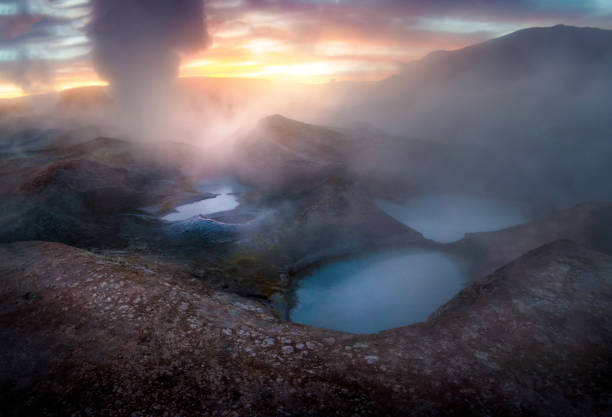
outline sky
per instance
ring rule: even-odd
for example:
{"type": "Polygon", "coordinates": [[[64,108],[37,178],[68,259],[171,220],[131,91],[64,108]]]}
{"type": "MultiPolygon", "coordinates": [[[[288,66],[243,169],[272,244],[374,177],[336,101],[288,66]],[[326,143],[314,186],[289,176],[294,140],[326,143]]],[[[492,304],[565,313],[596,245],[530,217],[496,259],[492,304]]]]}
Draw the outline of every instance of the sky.
{"type": "MultiPolygon", "coordinates": [[[[322,83],[334,81],[374,81],[398,72],[405,63],[418,59],[432,51],[441,49],[452,50],[528,27],[564,24],[612,29],[612,0],[282,0],[207,0],[205,4],[205,21],[201,28],[209,33],[197,48],[180,48],[175,51],[179,58],[178,75],[182,77],[236,77],[261,78],[306,83],[322,83]]],[[[95,46],[91,34],[94,2],[103,3],[114,0],[0,0],[0,99],[89,85],[104,85],[106,76],[94,66],[95,46]]],[[[166,33],[156,34],[154,27],[144,32],[153,43],[159,43],[166,33]]],[[[152,4],[171,0],[150,0],[152,4]]],[[[175,5],[188,0],[172,0],[175,5]]],[[[124,5],[136,0],[122,0],[124,5]]]]}

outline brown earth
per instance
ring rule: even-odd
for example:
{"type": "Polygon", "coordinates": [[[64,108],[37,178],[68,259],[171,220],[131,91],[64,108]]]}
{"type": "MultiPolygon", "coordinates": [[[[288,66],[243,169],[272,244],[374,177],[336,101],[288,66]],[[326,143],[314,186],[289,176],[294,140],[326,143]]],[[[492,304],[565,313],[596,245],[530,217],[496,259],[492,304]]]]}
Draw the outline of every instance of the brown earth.
{"type": "Polygon", "coordinates": [[[531,252],[463,291],[424,323],[368,335],[354,335],[277,321],[265,304],[213,290],[161,260],[96,254],[56,243],[26,242],[0,246],[0,333],[0,393],[1,414],[9,416],[54,415],[185,415],[273,416],[278,415],[399,415],[606,415],[612,412],[612,354],[609,347],[612,342],[612,257],[561,240],[531,252]]]}

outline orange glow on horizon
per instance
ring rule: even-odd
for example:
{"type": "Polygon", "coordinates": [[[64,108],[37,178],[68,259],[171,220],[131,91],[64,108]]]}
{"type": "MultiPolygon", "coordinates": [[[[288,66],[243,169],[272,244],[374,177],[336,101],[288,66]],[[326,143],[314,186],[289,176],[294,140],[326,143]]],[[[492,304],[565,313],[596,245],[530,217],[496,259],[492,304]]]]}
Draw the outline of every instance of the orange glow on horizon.
{"type": "Polygon", "coordinates": [[[24,91],[19,87],[13,84],[7,84],[0,84],[0,99],[10,99],[17,98],[21,97],[25,95],[24,91]]]}
{"type": "MultiPolygon", "coordinates": [[[[335,81],[347,81],[362,82],[377,81],[400,71],[402,63],[413,61],[436,49],[454,49],[466,46],[464,41],[444,39],[431,39],[426,42],[402,43],[392,39],[366,39],[356,34],[330,28],[314,43],[297,43],[285,38],[279,33],[254,36],[234,21],[232,25],[211,26],[214,42],[208,49],[194,55],[182,57],[183,61],[179,73],[179,78],[236,78],[257,79],[300,84],[323,84],[335,81]]],[[[84,62],[73,67],[67,66],[57,71],[52,84],[42,91],[24,91],[19,86],[0,79],[0,100],[89,86],[107,86],[108,82],[99,77],[91,64],[84,62]]],[[[279,32],[288,30],[286,22],[268,22],[272,29],[279,32]]],[[[256,15],[248,18],[258,20],[262,16],[256,15]]]]}
{"type": "MultiPolygon", "coordinates": [[[[296,62],[278,59],[268,60],[254,60],[233,62],[229,61],[225,62],[197,58],[183,64],[180,69],[179,78],[192,78],[196,77],[213,78],[231,78],[262,79],[274,81],[291,82],[302,84],[322,84],[334,81],[375,81],[397,72],[395,64],[379,64],[367,65],[353,60],[309,61],[305,60],[296,62]]],[[[93,86],[109,86],[108,82],[100,79],[92,69],[90,73],[65,74],[46,90],[25,91],[17,85],[10,83],[0,83],[0,99],[9,99],[38,94],[63,91],[74,88],[93,86]]]]}

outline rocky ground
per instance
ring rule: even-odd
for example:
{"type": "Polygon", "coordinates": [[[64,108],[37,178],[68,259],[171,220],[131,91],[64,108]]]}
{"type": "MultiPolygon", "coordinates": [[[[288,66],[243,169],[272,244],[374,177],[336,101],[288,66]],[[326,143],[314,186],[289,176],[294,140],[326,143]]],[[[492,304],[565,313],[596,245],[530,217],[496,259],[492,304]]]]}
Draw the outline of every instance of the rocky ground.
{"type": "Polygon", "coordinates": [[[117,256],[103,256],[57,243],[27,242],[2,245],[0,273],[1,391],[2,415],[266,415],[605,415],[612,412],[611,352],[612,258],[566,241],[558,241],[527,254],[478,283],[467,288],[424,323],[387,331],[374,335],[352,335],[278,321],[265,304],[216,291],[162,261],[137,262],[117,256]]]}
{"type": "MultiPolygon", "coordinates": [[[[91,131],[28,130],[5,136],[0,148],[0,416],[52,415],[183,416],[208,415],[263,416],[393,415],[612,415],[612,325],[612,205],[605,203],[590,203],[531,223],[497,232],[472,234],[451,245],[438,245],[380,211],[371,201],[372,193],[385,177],[368,178],[371,166],[357,172],[349,170],[345,159],[363,152],[363,140],[347,141],[345,133],[276,117],[265,118],[243,144],[253,158],[240,166],[206,166],[197,148],[174,144],[149,147],[104,136],[90,138],[91,131]],[[473,283],[424,323],[365,336],[319,329],[280,320],[291,304],[291,294],[303,271],[338,258],[399,246],[428,246],[458,254],[472,263],[473,283]],[[235,210],[172,223],[158,217],[180,203],[210,197],[195,187],[201,178],[225,174],[229,171],[251,187],[237,197],[241,205],[235,210]]],[[[396,186],[380,188],[392,195],[396,186]]]]}

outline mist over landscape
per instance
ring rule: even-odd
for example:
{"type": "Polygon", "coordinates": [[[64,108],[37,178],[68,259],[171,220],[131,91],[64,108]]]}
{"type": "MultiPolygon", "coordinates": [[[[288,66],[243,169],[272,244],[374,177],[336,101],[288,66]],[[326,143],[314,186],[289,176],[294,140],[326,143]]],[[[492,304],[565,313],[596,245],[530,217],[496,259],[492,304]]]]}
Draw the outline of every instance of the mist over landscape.
{"type": "Polygon", "coordinates": [[[572,2],[529,0],[511,5],[500,1],[385,1],[65,0],[0,0],[0,339],[0,415],[72,415],[401,416],[412,415],[608,415],[612,410],[612,127],[612,5],[605,1],[572,2]]]}

